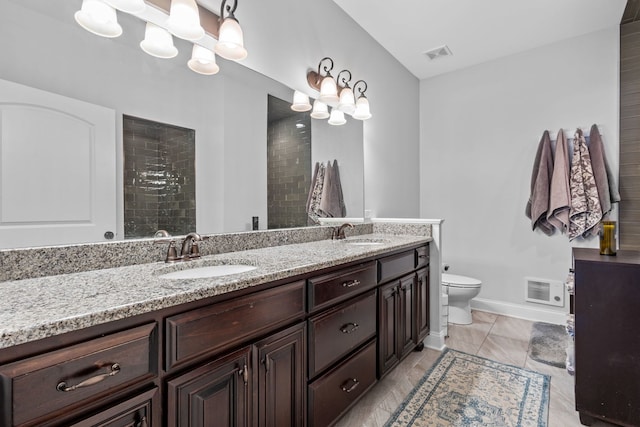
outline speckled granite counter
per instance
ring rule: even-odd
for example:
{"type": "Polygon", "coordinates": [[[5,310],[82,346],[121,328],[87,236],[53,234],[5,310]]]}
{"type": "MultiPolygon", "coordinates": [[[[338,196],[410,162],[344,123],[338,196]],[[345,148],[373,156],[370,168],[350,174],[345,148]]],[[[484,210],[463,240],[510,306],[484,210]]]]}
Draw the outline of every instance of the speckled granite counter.
{"type": "Polygon", "coordinates": [[[181,264],[154,263],[4,282],[0,284],[0,349],[27,342],[185,303],[313,271],[378,255],[393,250],[431,241],[431,237],[411,235],[369,234],[353,237],[359,239],[374,239],[382,244],[360,246],[348,243],[351,239],[339,241],[327,240],[227,253],[203,257],[199,260],[181,264]],[[204,279],[172,280],[160,278],[159,275],[177,269],[198,267],[219,264],[253,264],[257,269],[244,273],[204,279]]]}

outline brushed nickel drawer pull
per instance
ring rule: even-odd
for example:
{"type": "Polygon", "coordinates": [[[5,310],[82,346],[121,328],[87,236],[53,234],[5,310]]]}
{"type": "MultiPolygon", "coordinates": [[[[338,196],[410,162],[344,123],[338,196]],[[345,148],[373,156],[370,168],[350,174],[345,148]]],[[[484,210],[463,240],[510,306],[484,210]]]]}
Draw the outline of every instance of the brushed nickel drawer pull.
{"type": "Polygon", "coordinates": [[[428,258],[428,255],[426,255],[422,254],[424,255],[420,255],[417,257],[422,258],[428,258]]]}
{"type": "Polygon", "coordinates": [[[66,381],[62,381],[58,384],[56,388],[58,391],[67,392],[73,391],[82,388],[94,385],[106,379],[119,373],[121,369],[119,363],[115,363],[110,366],[111,371],[107,373],[101,374],[87,379],[74,386],[68,386],[66,381]]]}
{"type": "Polygon", "coordinates": [[[359,328],[359,325],[356,323],[351,322],[344,325],[340,328],[340,330],[342,333],[349,334],[355,331],[359,328]]]}
{"type": "Polygon", "coordinates": [[[248,383],[248,369],[246,364],[244,364],[242,368],[238,371],[238,376],[239,374],[242,378],[245,385],[245,387],[248,383]]]}
{"type": "Polygon", "coordinates": [[[362,284],[361,283],[359,280],[355,279],[349,282],[344,282],[343,281],[342,286],[348,288],[362,284]]]}
{"type": "Polygon", "coordinates": [[[343,392],[349,393],[356,389],[359,384],[359,381],[355,378],[350,378],[342,384],[341,388],[343,392]],[[348,385],[351,381],[352,383],[350,387],[348,387],[348,385]]]}

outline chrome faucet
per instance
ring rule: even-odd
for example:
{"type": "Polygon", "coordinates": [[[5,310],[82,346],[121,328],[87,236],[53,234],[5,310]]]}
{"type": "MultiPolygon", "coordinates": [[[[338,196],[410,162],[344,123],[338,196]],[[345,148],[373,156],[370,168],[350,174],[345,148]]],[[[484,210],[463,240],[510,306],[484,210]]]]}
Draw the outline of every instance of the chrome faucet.
{"type": "Polygon", "coordinates": [[[350,223],[345,223],[340,226],[341,227],[335,228],[334,229],[332,235],[332,239],[337,240],[341,240],[346,238],[344,230],[348,227],[353,229],[353,225],[350,223]]]}

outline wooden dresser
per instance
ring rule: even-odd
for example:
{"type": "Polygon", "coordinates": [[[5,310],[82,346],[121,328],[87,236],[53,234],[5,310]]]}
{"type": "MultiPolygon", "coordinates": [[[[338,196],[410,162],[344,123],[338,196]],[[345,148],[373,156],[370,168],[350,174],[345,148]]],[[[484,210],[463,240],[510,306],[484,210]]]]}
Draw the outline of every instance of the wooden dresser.
{"type": "Polygon", "coordinates": [[[574,248],[575,290],[575,391],[576,409],[579,413],[582,424],[590,425],[597,419],[624,426],[640,426],[640,251],[618,251],[617,256],[602,256],[597,249],[574,248]]]}

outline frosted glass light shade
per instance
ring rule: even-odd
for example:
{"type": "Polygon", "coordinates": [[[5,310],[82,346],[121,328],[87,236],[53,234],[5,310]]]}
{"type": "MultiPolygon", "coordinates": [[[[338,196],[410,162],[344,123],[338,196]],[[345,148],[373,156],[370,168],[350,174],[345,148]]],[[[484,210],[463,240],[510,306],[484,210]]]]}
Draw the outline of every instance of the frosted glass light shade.
{"type": "Polygon", "coordinates": [[[122,35],[122,27],[118,24],[116,11],[113,7],[100,0],[83,0],[81,10],[75,13],[74,18],[79,25],[91,33],[104,37],[113,38],[122,35]]]}
{"type": "Polygon", "coordinates": [[[217,54],[226,59],[236,61],[241,60],[247,57],[247,52],[244,46],[243,37],[243,33],[238,21],[232,18],[225,18],[220,27],[218,41],[214,49],[217,54]]]}
{"type": "Polygon", "coordinates": [[[312,107],[309,101],[308,95],[296,90],[293,96],[293,103],[291,106],[291,110],[299,112],[305,112],[311,110],[312,107]]]}
{"type": "Polygon", "coordinates": [[[142,0],[102,0],[106,3],[117,9],[127,13],[134,14],[144,11],[146,7],[146,3],[142,0]]]}
{"type": "Polygon", "coordinates": [[[362,120],[366,120],[372,117],[370,110],[368,99],[363,95],[358,98],[356,103],[356,107],[353,116],[354,119],[362,120]]]}
{"type": "Polygon", "coordinates": [[[330,117],[327,104],[324,103],[318,100],[315,100],[313,106],[313,110],[310,115],[312,118],[317,119],[326,119],[330,117]]]}
{"type": "Polygon", "coordinates": [[[192,56],[188,63],[188,67],[193,71],[200,74],[211,75],[218,73],[219,67],[216,62],[215,56],[214,52],[200,45],[194,44],[192,51],[192,56]]]}
{"type": "Polygon", "coordinates": [[[169,19],[167,21],[167,25],[170,32],[174,35],[185,40],[194,41],[201,39],[205,33],[200,24],[199,11],[195,0],[172,0],[171,2],[169,19]]]}
{"type": "Polygon", "coordinates": [[[340,110],[348,114],[353,114],[355,110],[355,100],[353,92],[351,88],[346,87],[341,90],[339,99],[339,103],[337,107],[340,110]]]}
{"type": "Polygon", "coordinates": [[[145,28],[145,39],[140,44],[141,49],[151,56],[162,58],[172,58],[176,56],[178,52],[173,43],[173,39],[170,33],[166,30],[148,21],[145,28]]]}
{"type": "Polygon", "coordinates": [[[344,113],[336,108],[333,108],[328,122],[331,125],[343,125],[347,122],[344,116],[344,113]]]}
{"type": "Polygon", "coordinates": [[[337,86],[335,80],[329,75],[324,77],[321,83],[319,100],[327,104],[336,104],[339,100],[337,93],[337,86]]]}

